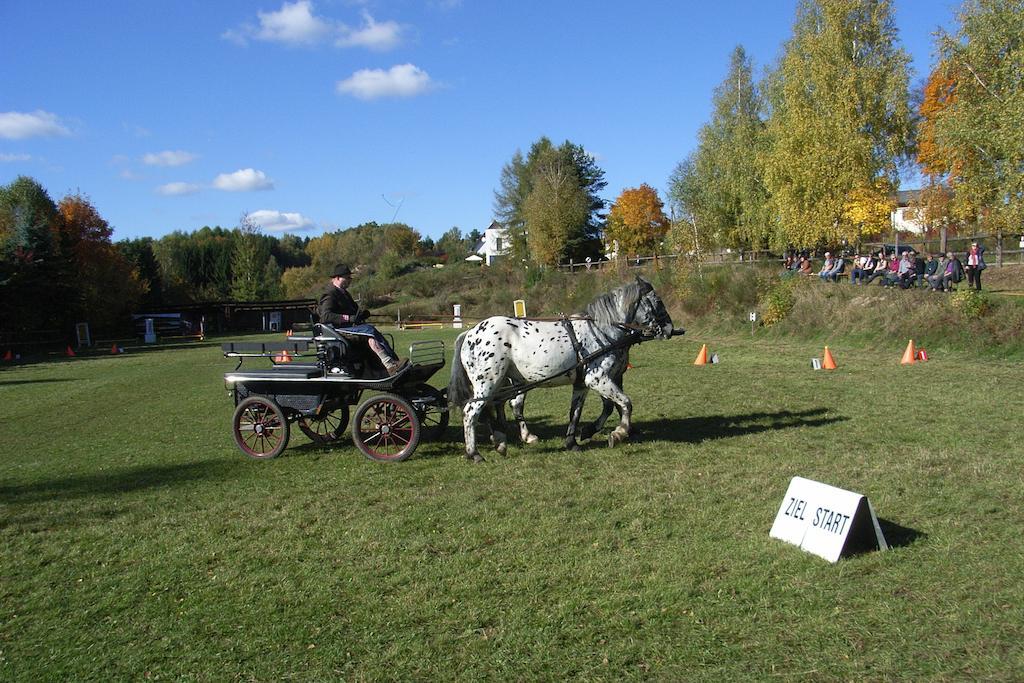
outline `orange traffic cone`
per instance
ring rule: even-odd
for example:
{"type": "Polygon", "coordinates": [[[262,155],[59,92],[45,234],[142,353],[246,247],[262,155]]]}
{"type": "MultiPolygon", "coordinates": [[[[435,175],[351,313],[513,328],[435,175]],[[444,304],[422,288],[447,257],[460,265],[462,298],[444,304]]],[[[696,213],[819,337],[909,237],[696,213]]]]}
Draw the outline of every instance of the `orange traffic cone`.
{"type": "Polygon", "coordinates": [[[275,356],[274,361],[280,363],[287,363],[291,361],[291,358],[287,350],[282,350],[279,355],[275,356]]]}
{"type": "Polygon", "coordinates": [[[914,343],[912,339],[908,343],[908,344],[902,358],[901,363],[905,365],[910,364],[914,364],[916,361],[916,353],[914,343]]]}
{"type": "Polygon", "coordinates": [[[11,350],[8,350],[5,354],[3,358],[4,362],[9,362],[13,360],[13,354],[11,350]]]}
{"type": "Polygon", "coordinates": [[[75,352],[74,352],[70,346],[71,345],[67,345],[66,348],[65,355],[69,357],[73,357],[76,356],[75,352]]]}
{"type": "Polygon", "coordinates": [[[825,346],[823,357],[822,368],[828,370],[833,370],[837,368],[835,361],[830,351],[828,346],[825,346]]]}
{"type": "Polygon", "coordinates": [[[292,336],[292,332],[289,328],[289,330],[286,330],[285,334],[286,338],[290,338],[292,336]]]}
{"type": "Polygon", "coordinates": [[[707,348],[706,344],[703,344],[701,349],[696,358],[693,365],[706,365],[708,361],[708,357],[707,348]]]}

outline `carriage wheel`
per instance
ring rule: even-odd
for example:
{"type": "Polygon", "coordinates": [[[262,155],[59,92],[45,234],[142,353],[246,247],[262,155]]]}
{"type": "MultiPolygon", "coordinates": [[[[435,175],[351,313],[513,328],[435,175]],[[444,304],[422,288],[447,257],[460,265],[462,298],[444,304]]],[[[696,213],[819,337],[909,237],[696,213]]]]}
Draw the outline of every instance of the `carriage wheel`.
{"type": "Polygon", "coordinates": [[[248,456],[255,459],[270,459],[278,456],[286,448],[289,438],[289,424],[281,408],[271,399],[261,396],[250,396],[238,405],[233,416],[232,429],[236,445],[248,456]]]}
{"type": "Polygon", "coordinates": [[[422,431],[421,440],[429,442],[439,440],[444,434],[449,422],[449,412],[445,395],[439,390],[428,384],[420,384],[414,388],[412,392],[425,400],[413,400],[413,404],[417,409],[417,413],[422,425],[422,431]]]}
{"type": "Polygon", "coordinates": [[[297,421],[299,428],[310,440],[319,445],[327,445],[335,442],[341,438],[349,421],[349,408],[347,404],[343,403],[330,409],[324,408],[318,416],[300,417],[297,421]]]}
{"type": "Polygon", "coordinates": [[[356,409],[352,429],[352,437],[355,444],[366,457],[378,461],[401,461],[407,459],[415,451],[420,439],[421,427],[419,418],[414,408],[403,398],[390,394],[382,394],[367,399],[356,409]]]}

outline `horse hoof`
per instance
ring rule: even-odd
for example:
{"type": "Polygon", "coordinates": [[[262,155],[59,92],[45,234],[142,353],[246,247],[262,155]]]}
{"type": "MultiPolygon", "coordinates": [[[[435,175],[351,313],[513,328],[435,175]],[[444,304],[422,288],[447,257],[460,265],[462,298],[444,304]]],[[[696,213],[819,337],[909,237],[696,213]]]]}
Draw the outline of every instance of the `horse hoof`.
{"type": "Polygon", "coordinates": [[[613,448],[622,441],[619,435],[613,432],[608,435],[608,447],[613,448]]]}
{"type": "Polygon", "coordinates": [[[471,459],[474,464],[478,464],[486,462],[486,460],[478,453],[471,456],[471,459]]]}
{"type": "Polygon", "coordinates": [[[505,456],[507,452],[507,442],[501,442],[495,446],[495,449],[500,455],[505,456]]]}
{"type": "Polygon", "coordinates": [[[539,437],[533,434],[530,434],[525,440],[526,445],[527,444],[534,444],[538,442],[539,441],[539,437]]]}

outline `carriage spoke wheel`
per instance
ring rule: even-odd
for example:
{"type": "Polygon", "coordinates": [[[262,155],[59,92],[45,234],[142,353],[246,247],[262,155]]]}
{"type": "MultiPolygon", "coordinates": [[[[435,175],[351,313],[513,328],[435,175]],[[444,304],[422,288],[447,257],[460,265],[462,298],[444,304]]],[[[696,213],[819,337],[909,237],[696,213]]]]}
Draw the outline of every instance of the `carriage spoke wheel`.
{"type": "Polygon", "coordinates": [[[299,428],[310,440],[319,445],[328,445],[341,439],[349,420],[349,406],[343,403],[329,408],[323,407],[319,415],[307,417],[300,417],[297,421],[299,428]]]}
{"type": "Polygon", "coordinates": [[[270,459],[278,456],[286,448],[289,438],[289,424],[281,408],[271,399],[261,396],[250,396],[238,405],[233,416],[232,429],[236,444],[245,455],[255,459],[270,459]]]}
{"type": "Polygon", "coordinates": [[[445,395],[439,390],[428,384],[419,384],[413,390],[420,398],[413,401],[422,425],[421,440],[430,442],[439,440],[443,437],[449,422],[449,412],[445,395]]]}
{"type": "Polygon", "coordinates": [[[378,461],[401,461],[407,459],[415,450],[420,440],[421,426],[419,418],[415,410],[408,401],[396,395],[384,394],[371,397],[362,403],[356,410],[352,427],[353,442],[366,457],[378,461]]]}

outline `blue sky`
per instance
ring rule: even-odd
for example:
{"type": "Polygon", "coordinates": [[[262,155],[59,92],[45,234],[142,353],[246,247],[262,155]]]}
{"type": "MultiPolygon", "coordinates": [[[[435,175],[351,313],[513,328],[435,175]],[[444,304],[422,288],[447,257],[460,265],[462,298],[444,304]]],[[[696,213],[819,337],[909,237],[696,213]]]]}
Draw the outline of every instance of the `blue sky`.
{"type": "MultiPolygon", "coordinates": [[[[399,220],[434,238],[453,226],[484,229],[492,218],[493,195],[503,164],[542,135],[583,145],[606,171],[606,199],[645,182],[663,192],[672,169],[695,147],[697,129],[708,120],[712,89],[723,79],[732,49],[742,43],[760,70],[774,61],[791,30],[796,0],[718,0],[714,2],[485,2],[481,0],[276,0],[45,2],[2,0],[0,10],[0,184],[26,174],[39,180],[55,199],[75,190],[87,195],[115,229],[114,240],[217,225],[233,228],[247,211],[270,233],[313,235],[366,222],[399,220]]],[[[914,85],[930,70],[935,29],[951,29],[956,3],[943,0],[895,0],[902,43],[914,60],[914,85]]]]}

